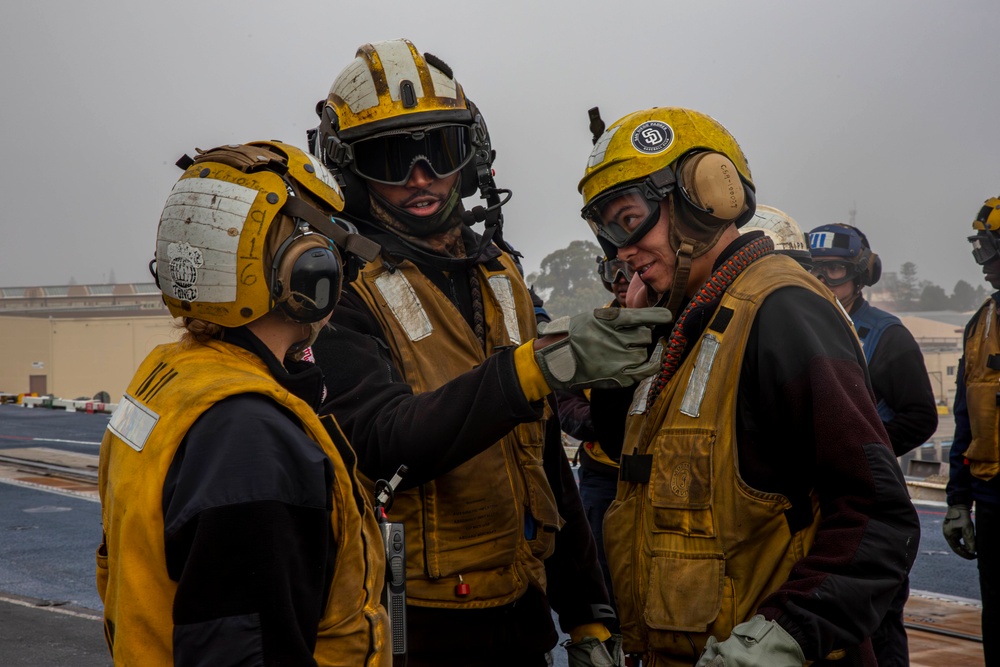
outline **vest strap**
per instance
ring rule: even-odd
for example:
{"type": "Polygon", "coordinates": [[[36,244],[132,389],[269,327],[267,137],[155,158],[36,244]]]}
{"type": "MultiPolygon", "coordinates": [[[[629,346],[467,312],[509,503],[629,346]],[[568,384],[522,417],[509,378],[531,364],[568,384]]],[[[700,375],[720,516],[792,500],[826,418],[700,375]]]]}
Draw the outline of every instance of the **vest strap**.
{"type": "Polygon", "coordinates": [[[651,454],[634,454],[632,455],[623,455],[621,459],[620,470],[620,478],[622,481],[638,483],[649,483],[651,476],[653,457],[651,454]]]}

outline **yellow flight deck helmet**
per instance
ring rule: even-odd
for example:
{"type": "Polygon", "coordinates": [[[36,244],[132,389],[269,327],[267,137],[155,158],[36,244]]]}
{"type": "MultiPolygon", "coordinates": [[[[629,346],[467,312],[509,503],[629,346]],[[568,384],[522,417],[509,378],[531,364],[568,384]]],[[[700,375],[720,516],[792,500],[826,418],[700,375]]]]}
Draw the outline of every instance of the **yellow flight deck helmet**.
{"type": "Polygon", "coordinates": [[[977,233],[967,238],[973,246],[973,253],[975,261],[982,266],[1000,256],[1000,198],[993,197],[986,200],[980,210],[972,224],[973,228],[977,233]]]}
{"type": "MultiPolygon", "coordinates": [[[[615,122],[596,140],[578,189],[584,196],[583,216],[597,235],[618,248],[633,243],[646,234],[656,221],[655,208],[672,193],[676,193],[674,213],[703,252],[712,246],[719,230],[731,223],[741,226],[753,215],[755,200],[751,174],[742,150],[726,129],[711,117],[696,111],[680,108],[654,108],[632,113],[615,122]],[[603,217],[604,205],[630,190],[640,195],[650,203],[650,217],[642,225],[626,230],[603,217]]],[[[671,245],[679,244],[679,239],[672,234],[671,245]]]]}
{"type": "MultiPolygon", "coordinates": [[[[396,185],[405,183],[414,164],[422,159],[439,178],[455,173],[467,165],[485,141],[485,128],[474,105],[468,100],[449,66],[431,53],[421,54],[409,40],[397,39],[360,46],[355,59],[336,77],[327,98],[317,106],[321,121],[313,143],[313,152],[331,168],[342,172],[349,169],[367,180],[396,185]]],[[[467,184],[474,191],[476,180],[472,173],[467,184]]]]}
{"type": "Polygon", "coordinates": [[[226,327],[244,326],[279,306],[296,322],[318,322],[331,312],[340,292],[342,281],[351,279],[359,267],[360,259],[374,260],[379,246],[360,236],[351,224],[330,217],[345,205],[339,186],[322,163],[299,149],[273,140],[199,150],[196,159],[184,155],[177,164],[186,170],[166,200],[157,232],[154,276],[172,316],[199,319],[226,327]]]}
{"type": "MultiPolygon", "coordinates": [[[[410,232],[419,235],[436,232],[448,219],[460,199],[479,193],[498,212],[498,193],[510,194],[496,187],[491,169],[495,156],[483,116],[467,97],[447,63],[430,53],[421,54],[409,40],[399,39],[361,45],[354,60],[340,72],[330,89],[327,99],[316,105],[321,124],[310,132],[310,149],[346,187],[347,213],[364,218],[369,209],[366,181],[392,185],[405,185],[417,163],[425,164],[437,179],[460,173],[459,186],[448,202],[434,218],[411,218],[404,212],[389,206],[394,216],[411,226],[410,232]]],[[[488,219],[481,214],[468,223],[488,219]]]]}
{"type": "Polygon", "coordinates": [[[442,122],[471,122],[472,115],[461,85],[454,80],[451,68],[431,54],[421,54],[408,39],[396,39],[361,46],[357,51],[355,60],[342,70],[330,89],[326,103],[336,115],[338,135],[346,141],[399,127],[442,122]]]}
{"type": "Polygon", "coordinates": [[[736,141],[722,125],[707,115],[690,109],[666,107],[638,111],[621,118],[605,130],[596,108],[591,110],[591,128],[594,134],[594,146],[578,188],[583,195],[584,206],[581,212],[610,258],[617,255],[617,249],[637,243],[660,219],[661,203],[667,202],[670,213],[669,243],[678,258],[670,305],[676,306],[683,295],[691,260],[709,251],[730,224],[740,227],[753,216],[756,202],[751,174],[745,156],[736,141]]]}

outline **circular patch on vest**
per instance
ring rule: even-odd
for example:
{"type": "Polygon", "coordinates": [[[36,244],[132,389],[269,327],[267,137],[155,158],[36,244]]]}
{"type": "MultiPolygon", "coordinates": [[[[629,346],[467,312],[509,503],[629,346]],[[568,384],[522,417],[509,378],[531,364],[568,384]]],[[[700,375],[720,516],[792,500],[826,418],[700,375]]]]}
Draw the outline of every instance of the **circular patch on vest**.
{"type": "Polygon", "coordinates": [[[670,486],[671,490],[676,496],[684,498],[688,496],[690,481],[690,462],[684,462],[676,465],[673,469],[670,479],[670,486]]]}
{"type": "Polygon", "coordinates": [[[638,126],[632,133],[631,142],[634,148],[643,154],[652,155],[665,151],[673,143],[674,133],[671,127],[662,121],[646,121],[638,126]]]}

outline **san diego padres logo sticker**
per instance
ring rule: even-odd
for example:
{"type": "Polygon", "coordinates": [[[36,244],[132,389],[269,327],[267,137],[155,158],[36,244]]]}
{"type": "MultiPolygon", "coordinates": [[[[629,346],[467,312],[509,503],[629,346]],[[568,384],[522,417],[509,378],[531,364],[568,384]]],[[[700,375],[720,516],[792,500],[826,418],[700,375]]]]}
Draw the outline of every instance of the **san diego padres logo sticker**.
{"type": "Polygon", "coordinates": [[[673,143],[674,133],[670,126],[660,121],[646,121],[638,126],[631,135],[631,142],[635,149],[644,154],[653,155],[665,151],[673,143]]]}

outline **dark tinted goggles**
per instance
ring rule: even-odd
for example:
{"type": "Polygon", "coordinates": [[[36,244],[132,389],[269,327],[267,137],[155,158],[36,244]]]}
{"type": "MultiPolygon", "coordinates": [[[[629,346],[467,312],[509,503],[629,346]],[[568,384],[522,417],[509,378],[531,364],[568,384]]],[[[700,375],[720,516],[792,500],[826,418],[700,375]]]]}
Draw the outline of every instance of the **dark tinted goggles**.
{"type": "Polygon", "coordinates": [[[973,245],[972,253],[977,264],[984,265],[1000,256],[1000,239],[995,235],[989,232],[981,231],[975,235],[968,237],[968,241],[973,245]]]}
{"type": "Polygon", "coordinates": [[[606,194],[584,208],[581,213],[595,234],[606,239],[618,248],[630,246],[637,242],[649,231],[659,218],[660,208],[660,200],[649,197],[649,188],[639,185],[606,194]]]}
{"type": "Polygon", "coordinates": [[[474,155],[471,126],[452,124],[385,134],[357,141],[351,145],[353,156],[353,170],[362,177],[377,182],[393,185],[404,185],[409,179],[414,165],[421,161],[426,163],[436,178],[444,178],[460,170],[474,155]]]}
{"type": "Polygon", "coordinates": [[[849,262],[830,260],[815,261],[809,269],[810,273],[818,278],[822,278],[827,285],[832,287],[844,284],[855,278],[856,271],[855,265],[849,262]]]}
{"type": "Polygon", "coordinates": [[[627,282],[630,282],[635,272],[627,263],[617,258],[609,260],[606,259],[599,262],[599,273],[602,280],[610,284],[617,282],[619,276],[623,276],[627,282]]]}

